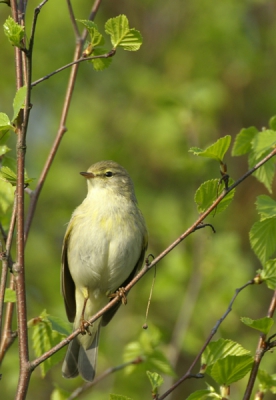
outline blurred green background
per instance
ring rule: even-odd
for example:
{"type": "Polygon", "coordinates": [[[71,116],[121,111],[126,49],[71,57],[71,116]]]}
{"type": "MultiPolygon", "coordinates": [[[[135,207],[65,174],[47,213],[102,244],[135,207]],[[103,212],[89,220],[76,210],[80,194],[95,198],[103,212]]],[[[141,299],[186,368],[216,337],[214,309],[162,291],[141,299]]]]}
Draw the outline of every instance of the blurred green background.
{"type": "MultiPolygon", "coordinates": [[[[106,19],[126,13],[131,25],[142,32],[144,43],[140,50],[134,53],[118,50],[110,68],[102,72],[95,72],[89,63],[81,64],[63,140],[40,197],[26,249],[26,266],[28,317],[33,318],[45,310],[66,320],[60,289],[60,256],[63,237],[70,214],[86,195],[86,184],[79,173],[101,159],[112,159],[123,165],[133,178],[140,207],[146,219],[150,235],[148,252],[158,255],[196,220],[198,213],[193,199],[196,189],[207,179],[220,178],[217,162],[194,157],[188,150],[192,146],[205,147],[226,134],[234,138],[241,128],[253,125],[261,129],[276,112],[276,2],[267,0],[226,0],[222,1],[200,0],[145,0],[135,1],[103,1],[95,21],[102,32],[106,19]]],[[[250,249],[248,232],[256,218],[255,203],[256,195],[268,192],[252,176],[238,188],[233,204],[223,213],[207,219],[216,229],[215,236],[209,228],[195,233],[176,248],[158,265],[156,282],[148,318],[148,335],[158,327],[162,342],[160,346],[172,364],[178,378],[185,373],[215,324],[225,311],[236,289],[253,277],[260,264],[250,249]]],[[[33,105],[27,141],[27,170],[30,177],[38,178],[56,134],[69,74],[67,70],[34,87],[32,95],[33,105]]],[[[39,14],[34,54],[33,81],[72,61],[75,40],[65,2],[48,1],[39,14]]],[[[123,349],[127,343],[137,340],[142,330],[153,275],[151,271],[130,293],[127,307],[122,307],[110,325],[101,332],[98,373],[123,362],[123,349]]],[[[259,334],[243,326],[239,317],[261,318],[266,314],[272,293],[263,285],[248,288],[239,295],[229,316],[220,328],[216,336],[236,340],[254,353],[259,334]]],[[[142,364],[130,376],[121,371],[109,377],[81,398],[107,399],[110,392],[122,394],[136,400],[150,398],[150,385],[142,364]]],[[[0,97],[0,111],[11,114],[15,87],[13,50],[1,32],[0,97]]],[[[27,399],[49,399],[55,386],[71,391],[81,384],[81,380],[66,381],[61,376],[60,363],[42,380],[38,368],[33,374],[27,399]]],[[[17,342],[3,362],[1,389],[3,399],[14,399],[18,368],[17,342]]],[[[205,381],[212,385],[211,378],[190,380],[180,386],[171,396],[172,400],[185,399],[193,390],[205,388],[205,381]]],[[[237,180],[247,169],[246,158],[232,158],[230,154],[225,158],[230,176],[237,180]]],[[[72,0],[76,16],[79,20],[87,18],[92,3],[86,0],[72,0]]],[[[261,367],[271,373],[276,371],[275,356],[267,353],[261,367]]],[[[242,398],[247,379],[231,387],[231,398],[242,398]]],[[[39,2],[28,0],[27,31],[28,37],[34,8],[39,2]]],[[[11,10],[4,4],[0,4],[0,20],[3,25],[11,10]]],[[[166,378],[161,393],[172,384],[172,378],[166,378]]]]}

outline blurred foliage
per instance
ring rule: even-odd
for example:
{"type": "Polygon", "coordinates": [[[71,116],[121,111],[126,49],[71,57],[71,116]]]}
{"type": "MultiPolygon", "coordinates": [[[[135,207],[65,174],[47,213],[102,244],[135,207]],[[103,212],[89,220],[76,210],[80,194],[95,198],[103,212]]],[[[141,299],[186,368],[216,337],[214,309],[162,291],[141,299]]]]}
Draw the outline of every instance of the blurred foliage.
{"type": "MultiPolygon", "coordinates": [[[[149,252],[157,255],[190,226],[198,216],[194,198],[195,191],[205,180],[220,178],[217,162],[194,157],[187,151],[191,147],[204,148],[222,136],[230,135],[233,139],[242,128],[254,125],[260,130],[275,113],[276,89],[275,71],[276,57],[276,6],[273,0],[225,0],[219,3],[208,0],[176,0],[169,2],[162,0],[104,1],[95,22],[102,32],[106,20],[120,14],[126,14],[131,25],[140,31],[143,37],[143,45],[138,53],[125,53],[119,48],[110,68],[102,72],[95,72],[90,64],[81,64],[67,123],[67,131],[41,194],[27,245],[26,260],[27,298],[29,319],[39,316],[46,307],[48,313],[66,319],[59,283],[60,253],[64,233],[72,212],[85,196],[86,186],[79,172],[87,169],[91,164],[103,159],[113,159],[126,167],[133,179],[140,207],[146,219],[150,235],[149,252]]],[[[148,318],[149,334],[155,325],[161,332],[162,346],[178,377],[185,373],[215,324],[227,308],[236,288],[253,278],[261,264],[250,249],[248,233],[257,216],[254,204],[257,195],[267,194],[266,189],[251,176],[237,191],[234,201],[226,211],[207,220],[217,229],[215,236],[209,228],[196,232],[169,254],[157,267],[157,277],[148,318]]],[[[33,88],[31,118],[27,141],[27,171],[29,176],[38,178],[57,131],[69,69],[33,88]]],[[[75,40],[65,2],[48,2],[39,14],[34,53],[33,80],[38,79],[72,60],[75,40]]],[[[152,278],[150,272],[130,293],[127,307],[122,307],[108,327],[102,330],[99,353],[98,374],[107,368],[122,363],[124,346],[138,338],[141,334],[152,278]]],[[[255,319],[265,317],[272,293],[263,285],[249,287],[239,295],[230,314],[216,336],[235,340],[254,353],[259,334],[243,325],[240,315],[255,319]]],[[[107,399],[109,393],[119,393],[135,399],[150,398],[150,386],[143,369],[138,364],[134,374],[126,377],[124,371],[114,374],[91,390],[97,400],[107,399]]],[[[2,32],[0,76],[0,111],[12,116],[15,89],[13,49],[2,32]]],[[[69,393],[81,383],[80,379],[68,381],[63,379],[58,364],[41,380],[39,368],[33,374],[28,398],[49,399],[56,385],[69,393]]],[[[19,369],[16,342],[3,362],[1,390],[3,398],[13,398],[19,369]]],[[[171,400],[185,399],[193,390],[206,389],[204,380],[189,380],[174,391],[171,400]]],[[[247,169],[245,158],[231,158],[227,153],[225,160],[231,178],[238,179],[247,169]]],[[[76,19],[87,19],[92,2],[80,0],[73,3],[76,19]]],[[[275,362],[271,354],[266,354],[261,368],[270,372],[275,371],[275,362]]],[[[231,388],[231,398],[240,398],[247,378],[231,388]]],[[[29,35],[35,0],[29,0],[26,31],[29,35]]],[[[0,21],[2,26],[11,10],[1,3],[0,21]]],[[[172,378],[165,377],[162,390],[172,383],[172,378]]],[[[7,145],[13,149],[15,138],[11,135],[7,145]]],[[[81,397],[88,400],[93,395],[88,392],[81,397]]]]}

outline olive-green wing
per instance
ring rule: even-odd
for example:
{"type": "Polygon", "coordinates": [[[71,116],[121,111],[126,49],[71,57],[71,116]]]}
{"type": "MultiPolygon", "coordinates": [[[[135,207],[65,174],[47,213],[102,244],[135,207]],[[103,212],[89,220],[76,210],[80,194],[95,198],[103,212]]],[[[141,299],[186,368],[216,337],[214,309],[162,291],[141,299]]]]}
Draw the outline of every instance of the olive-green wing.
{"type": "MultiPolygon", "coordinates": [[[[144,259],[146,250],[148,245],[148,238],[145,234],[144,241],[140,256],[133,270],[129,276],[120,286],[120,287],[124,287],[128,285],[128,284],[135,276],[141,268],[143,264],[144,259]]],[[[102,320],[101,322],[102,326],[104,326],[108,324],[113,317],[117,311],[121,304],[121,302],[118,302],[102,316],[102,320]]]]}
{"type": "Polygon", "coordinates": [[[62,254],[61,278],[62,293],[64,300],[67,316],[69,321],[72,322],[74,321],[76,312],[75,291],[75,285],[70,273],[67,254],[68,250],[68,246],[70,238],[70,229],[67,229],[63,243],[62,254]]]}

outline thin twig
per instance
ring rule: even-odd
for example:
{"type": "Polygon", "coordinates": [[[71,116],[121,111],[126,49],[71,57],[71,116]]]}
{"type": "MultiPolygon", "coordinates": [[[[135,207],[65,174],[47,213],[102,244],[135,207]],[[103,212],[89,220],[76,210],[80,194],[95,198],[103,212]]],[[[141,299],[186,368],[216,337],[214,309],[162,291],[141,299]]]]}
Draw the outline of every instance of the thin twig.
{"type": "MultiPolygon", "coordinates": [[[[259,340],[255,354],[253,365],[251,371],[246,389],[244,395],[243,400],[249,400],[253,390],[254,384],[255,383],[260,364],[261,361],[265,353],[268,349],[269,347],[269,343],[267,346],[266,340],[266,336],[265,334],[261,334],[259,340]]],[[[271,318],[273,317],[276,307],[276,292],[275,290],[269,307],[269,308],[267,316],[271,318]]]]}
{"type": "Polygon", "coordinates": [[[216,333],[218,329],[221,324],[232,310],[232,306],[238,295],[238,294],[248,286],[254,284],[254,280],[250,280],[244,285],[236,290],[234,295],[231,300],[227,309],[221,318],[217,321],[210,334],[203,346],[197,355],[186,373],[173,385],[162,395],[158,398],[158,400],[162,400],[164,399],[171,393],[181,384],[186,380],[196,376],[197,377],[201,377],[202,379],[203,375],[201,374],[193,375],[192,370],[195,366],[199,360],[204,351],[216,333]]]}
{"type": "Polygon", "coordinates": [[[86,57],[81,56],[80,58],[65,65],[52,72],[37,80],[32,83],[31,86],[33,87],[46,80],[58,73],[72,66],[80,63],[86,61],[103,58],[107,58],[111,57],[115,55],[115,49],[113,49],[107,53],[100,55],[96,56],[86,57]]]}
{"type": "Polygon", "coordinates": [[[72,5],[70,0],[66,0],[67,2],[68,9],[70,18],[75,34],[75,36],[77,40],[81,40],[80,34],[76,21],[74,14],[72,5]]]}
{"type": "Polygon", "coordinates": [[[144,361],[141,357],[138,357],[130,361],[119,365],[114,367],[109,368],[91,382],[88,382],[78,388],[72,392],[70,396],[66,399],[69,400],[73,400],[77,398],[82,394],[100,382],[108,376],[116,372],[125,368],[130,365],[137,364],[138,364],[144,361]]]}

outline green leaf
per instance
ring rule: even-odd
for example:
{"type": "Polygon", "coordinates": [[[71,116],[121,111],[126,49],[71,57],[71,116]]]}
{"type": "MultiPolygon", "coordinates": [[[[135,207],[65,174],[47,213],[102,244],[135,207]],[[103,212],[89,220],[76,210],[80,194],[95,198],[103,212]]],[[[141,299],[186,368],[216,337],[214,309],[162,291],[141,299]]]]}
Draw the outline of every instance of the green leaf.
{"type": "Polygon", "coordinates": [[[0,157],[2,156],[11,150],[10,148],[9,148],[5,145],[1,146],[0,147],[0,157]]]}
{"type": "Polygon", "coordinates": [[[50,400],[67,400],[70,394],[70,392],[64,390],[58,387],[54,389],[51,395],[50,400]]]}
{"type": "Polygon", "coordinates": [[[14,186],[16,186],[17,181],[17,177],[15,172],[10,169],[9,167],[5,166],[3,166],[0,171],[0,180],[2,180],[9,183],[14,186]]]}
{"type": "MultiPolygon", "coordinates": [[[[271,194],[272,191],[272,184],[275,172],[275,166],[274,161],[273,159],[269,159],[265,164],[256,170],[253,174],[260,182],[264,184],[267,189],[271,194]]],[[[263,157],[256,158],[255,154],[254,152],[250,153],[249,158],[249,167],[251,168],[255,166],[261,159],[271,152],[269,151],[262,156],[263,157]]]]}
{"type": "Polygon", "coordinates": [[[62,335],[67,336],[71,333],[72,329],[70,324],[66,321],[65,321],[58,317],[50,315],[47,315],[47,319],[51,324],[53,331],[55,331],[62,335]]]}
{"type": "MultiPolygon", "coordinates": [[[[219,179],[214,179],[205,182],[199,187],[195,194],[195,201],[197,205],[198,212],[201,213],[207,210],[224,190],[224,185],[222,182],[219,186],[219,179]]],[[[212,213],[212,215],[218,214],[226,209],[229,205],[233,199],[235,192],[235,188],[225,196],[212,213]]],[[[231,179],[229,179],[230,186],[234,181],[231,179]]]]}
{"type": "MultiPolygon", "coordinates": [[[[90,61],[93,65],[93,66],[96,71],[100,71],[107,68],[111,64],[112,60],[112,57],[102,57],[104,58],[99,58],[90,60],[90,61]]],[[[92,54],[93,56],[97,56],[105,54],[107,54],[107,50],[103,48],[97,48],[93,50],[92,54]]]]}
{"type": "Polygon", "coordinates": [[[17,47],[22,48],[22,40],[24,37],[24,28],[16,22],[15,23],[14,19],[9,16],[3,26],[4,28],[4,32],[7,37],[9,41],[12,45],[17,47]]]}
{"type": "Polygon", "coordinates": [[[204,390],[200,390],[196,391],[189,396],[188,397],[186,400],[200,400],[217,399],[222,399],[222,397],[218,394],[213,391],[211,391],[207,389],[202,389],[204,390]]]}
{"type": "Polygon", "coordinates": [[[109,400],[133,400],[130,398],[125,396],[113,394],[110,394],[109,396],[109,400]]]}
{"type": "Polygon", "coordinates": [[[276,235],[276,218],[270,218],[260,221],[256,222],[252,227],[249,233],[250,243],[253,250],[263,265],[264,265],[268,258],[275,252],[276,248],[276,243],[275,239],[276,235]]]}
{"type": "Polygon", "coordinates": [[[241,379],[251,370],[253,361],[253,357],[249,355],[236,356],[230,355],[226,357],[218,360],[213,366],[211,370],[211,377],[220,385],[229,385],[241,379]]]}
{"type": "MultiPolygon", "coordinates": [[[[63,339],[64,335],[57,333],[57,331],[53,330],[51,324],[48,319],[48,315],[46,311],[43,311],[40,316],[33,320],[28,322],[28,327],[32,329],[32,336],[33,348],[37,357],[39,357],[46,352],[59,343],[63,339]]],[[[59,351],[46,360],[41,364],[40,363],[42,376],[44,377],[48,371],[53,366],[62,360],[64,355],[64,352],[59,351]]]]}
{"type": "Polygon", "coordinates": [[[9,288],[6,288],[5,291],[4,302],[7,303],[9,302],[14,303],[16,302],[16,292],[13,290],[9,288]]]}
{"type": "Polygon", "coordinates": [[[264,281],[269,289],[276,290],[276,259],[271,259],[273,260],[268,260],[265,264],[262,270],[259,270],[261,280],[264,281]]]}
{"type": "Polygon", "coordinates": [[[10,121],[8,116],[4,113],[0,112],[0,131],[5,131],[10,129],[14,129],[10,121]]]}
{"type": "Polygon", "coordinates": [[[160,375],[155,372],[153,372],[147,371],[147,375],[151,384],[153,394],[157,394],[158,392],[158,388],[163,384],[164,380],[160,375]]]}
{"type": "Polygon", "coordinates": [[[276,374],[271,375],[265,371],[259,369],[258,374],[258,379],[260,383],[259,386],[261,391],[264,392],[271,391],[274,395],[276,392],[276,374]]]}
{"type": "Polygon", "coordinates": [[[215,159],[220,162],[222,162],[223,158],[229,147],[231,142],[231,135],[227,135],[217,140],[215,143],[203,150],[199,148],[193,147],[188,151],[191,152],[195,155],[215,159]]]}
{"type": "Polygon", "coordinates": [[[272,130],[266,130],[262,131],[256,135],[254,137],[252,141],[252,149],[254,152],[256,158],[258,158],[262,157],[264,153],[269,152],[275,147],[276,141],[276,132],[272,130]]]}
{"type": "Polygon", "coordinates": [[[77,19],[77,21],[82,23],[86,28],[90,36],[90,43],[92,47],[92,49],[96,46],[103,46],[105,41],[102,35],[99,31],[97,26],[94,22],[87,20],[81,20],[77,19]]]}
{"type": "Polygon", "coordinates": [[[3,214],[5,214],[7,211],[12,205],[14,201],[14,194],[15,188],[8,182],[1,180],[1,175],[0,176],[0,215],[3,214]]]}
{"type": "Polygon", "coordinates": [[[265,317],[260,319],[254,320],[247,317],[241,317],[241,321],[246,325],[252,328],[262,332],[265,334],[268,334],[270,330],[274,323],[273,319],[268,317],[265,317]]]}
{"type": "Polygon", "coordinates": [[[251,151],[252,147],[252,141],[257,134],[258,134],[258,130],[254,127],[250,127],[248,128],[242,129],[238,135],[236,136],[234,144],[232,150],[232,156],[240,156],[245,154],[251,151]]]}
{"type": "Polygon", "coordinates": [[[274,117],[271,117],[269,121],[269,125],[270,129],[274,130],[275,132],[276,130],[276,116],[272,116],[274,117]]]}
{"type": "Polygon", "coordinates": [[[245,355],[249,355],[250,351],[249,351],[244,348],[239,344],[230,340],[220,339],[209,343],[202,355],[201,360],[201,366],[202,364],[201,371],[203,373],[205,372],[209,373],[210,369],[205,369],[211,366],[219,360],[223,358],[228,357],[229,355],[238,357],[245,355]]]}
{"type": "Polygon", "coordinates": [[[14,121],[18,116],[20,109],[22,109],[24,106],[26,96],[27,88],[28,87],[24,86],[17,91],[13,102],[13,116],[12,121],[14,121]]]}
{"type": "Polygon", "coordinates": [[[261,195],[257,197],[256,206],[256,208],[261,217],[261,221],[269,218],[276,217],[276,202],[270,197],[266,195],[261,195]]]}
{"type": "Polygon", "coordinates": [[[129,27],[129,23],[127,18],[124,14],[114,18],[109,19],[106,23],[105,28],[106,33],[110,35],[113,48],[121,47],[125,50],[130,51],[137,51],[140,47],[142,43],[142,37],[139,31],[129,27]]]}

